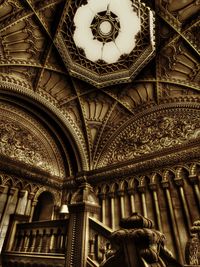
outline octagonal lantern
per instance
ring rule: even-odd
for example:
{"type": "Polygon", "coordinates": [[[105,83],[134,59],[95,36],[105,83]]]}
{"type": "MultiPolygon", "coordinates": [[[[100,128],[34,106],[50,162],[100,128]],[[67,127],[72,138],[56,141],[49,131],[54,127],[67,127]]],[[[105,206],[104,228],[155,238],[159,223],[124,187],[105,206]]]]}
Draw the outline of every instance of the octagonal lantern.
{"type": "Polygon", "coordinates": [[[139,0],[79,0],[81,1],[68,0],[63,13],[62,22],[60,26],[59,31],[55,39],[55,44],[61,55],[68,70],[71,75],[79,78],[98,87],[110,86],[109,85],[131,81],[137,74],[149,61],[154,55],[155,50],[154,29],[155,25],[154,16],[154,12],[147,6],[139,0]]]}

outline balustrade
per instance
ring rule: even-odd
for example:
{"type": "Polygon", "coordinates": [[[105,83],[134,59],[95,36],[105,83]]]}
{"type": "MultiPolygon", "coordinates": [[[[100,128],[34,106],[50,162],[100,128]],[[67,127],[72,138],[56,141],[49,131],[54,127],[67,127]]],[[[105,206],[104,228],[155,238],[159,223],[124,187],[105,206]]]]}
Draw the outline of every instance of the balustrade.
{"type": "Polygon", "coordinates": [[[67,225],[67,220],[57,220],[53,221],[49,221],[29,223],[21,223],[17,225],[15,237],[15,241],[11,249],[12,253],[13,252],[40,253],[61,253],[61,254],[65,252],[66,239],[67,225]]]}
{"type": "Polygon", "coordinates": [[[107,227],[100,222],[93,218],[90,218],[89,221],[89,229],[90,227],[89,236],[89,252],[88,257],[89,255],[90,260],[97,264],[99,264],[105,260],[106,258],[106,253],[109,249],[110,245],[109,237],[112,231],[109,227],[107,227]]]}

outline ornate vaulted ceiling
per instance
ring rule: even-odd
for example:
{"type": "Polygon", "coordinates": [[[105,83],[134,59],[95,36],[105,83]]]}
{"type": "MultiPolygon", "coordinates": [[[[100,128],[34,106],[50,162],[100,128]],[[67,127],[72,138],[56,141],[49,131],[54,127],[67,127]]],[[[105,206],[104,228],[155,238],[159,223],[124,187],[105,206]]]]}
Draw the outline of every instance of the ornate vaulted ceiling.
{"type": "Polygon", "coordinates": [[[59,37],[62,33],[63,27],[67,20],[66,6],[70,3],[66,0],[0,0],[0,84],[2,93],[22,95],[24,100],[31,99],[52,112],[70,133],[71,143],[75,143],[78,148],[82,165],[80,169],[89,170],[130,159],[161,149],[183,144],[198,137],[199,121],[189,120],[194,116],[199,117],[197,102],[199,101],[199,91],[200,75],[199,58],[200,54],[199,35],[200,25],[199,14],[200,6],[199,1],[189,0],[185,1],[169,0],[143,1],[155,12],[155,41],[156,47],[154,56],[151,60],[137,75],[132,82],[99,88],[78,79],[70,76],[65,52],[59,44],[59,37]],[[177,101],[180,105],[177,117],[169,112],[162,115],[157,111],[170,107],[174,108],[178,105],[177,101]],[[182,116],[182,108],[189,104],[194,106],[190,106],[186,121],[182,116]],[[148,137],[151,131],[156,132],[161,128],[161,135],[148,137]],[[162,135],[162,131],[172,131],[172,128],[180,132],[172,132],[170,136],[162,135]],[[147,115],[154,112],[159,113],[158,117],[147,115]],[[178,140],[176,144],[172,142],[173,137],[178,140]],[[155,138],[159,140],[160,144],[154,142],[155,138]],[[124,130],[125,126],[129,127],[129,131],[124,130]],[[141,135],[145,135],[146,140],[142,139],[141,135]],[[113,144],[115,137],[117,141],[113,144]],[[123,143],[124,147],[119,146],[123,143]]]}

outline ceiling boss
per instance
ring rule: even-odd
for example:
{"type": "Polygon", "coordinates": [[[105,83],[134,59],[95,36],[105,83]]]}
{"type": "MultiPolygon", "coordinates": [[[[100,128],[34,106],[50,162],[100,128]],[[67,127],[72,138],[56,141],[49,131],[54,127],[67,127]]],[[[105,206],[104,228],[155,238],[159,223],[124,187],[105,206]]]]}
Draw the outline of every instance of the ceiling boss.
{"type": "Polygon", "coordinates": [[[148,61],[153,57],[155,48],[154,37],[154,12],[142,2],[134,0],[89,0],[79,1],[79,5],[71,0],[66,6],[64,13],[64,17],[60,32],[58,34],[55,42],[58,49],[64,58],[65,62],[70,74],[86,81],[98,87],[101,87],[124,82],[129,82],[148,61]]]}

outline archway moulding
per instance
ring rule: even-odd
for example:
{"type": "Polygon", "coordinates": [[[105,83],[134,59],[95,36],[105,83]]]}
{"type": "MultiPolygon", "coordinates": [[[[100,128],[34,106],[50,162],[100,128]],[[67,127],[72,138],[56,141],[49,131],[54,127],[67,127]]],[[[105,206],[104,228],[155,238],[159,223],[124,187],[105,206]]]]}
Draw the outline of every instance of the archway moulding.
{"type": "Polygon", "coordinates": [[[76,126],[70,116],[63,111],[59,109],[55,102],[52,98],[42,94],[44,92],[34,92],[28,84],[20,83],[20,81],[14,79],[10,80],[5,78],[0,76],[0,93],[17,94],[19,97],[28,98],[28,100],[37,103],[37,105],[42,106],[45,110],[54,114],[54,115],[61,123],[66,129],[68,133],[68,137],[75,153],[78,166],[79,170],[88,170],[89,168],[88,161],[89,163],[87,150],[83,136],[77,125],[76,126]]]}

